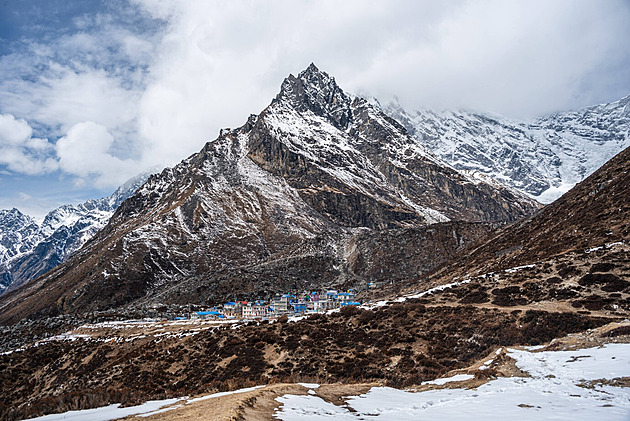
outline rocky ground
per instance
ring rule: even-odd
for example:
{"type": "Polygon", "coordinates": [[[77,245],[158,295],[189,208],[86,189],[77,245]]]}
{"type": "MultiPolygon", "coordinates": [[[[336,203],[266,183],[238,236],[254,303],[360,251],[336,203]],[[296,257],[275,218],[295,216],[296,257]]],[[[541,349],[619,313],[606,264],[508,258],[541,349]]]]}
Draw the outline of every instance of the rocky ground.
{"type": "MultiPolygon", "coordinates": [[[[402,391],[383,388],[383,382],[346,384],[340,383],[319,384],[315,383],[280,383],[251,387],[223,393],[205,394],[158,402],[147,406],[113,409],[106,407],[83,413],[85,417],[107,415],[111,419],[129,414],[125,419],[172,420],[190,420],[207,419],[210,413],[213,420],[252,420],[299,419],[305,415],[313,419],[329,419],[335,415],[344,419],[350,414],[361,417],[367,405],[385,395],[401,401],[397,403],[382,401],[369,416],[390,419],[392,410],[400,412],[407,419],[431,416],[437,412],[456,413],[464,406],[474,405],[477,411],[497,411],[500,407],[512,413],[541,415],[569,411],[579,419],[598,414],[611,419],[623,418],[628,406],[624,401],[624,388],[630,387],[630,377],[622,376],[628,371],[602,368],[610,361],[624,360],[624,348],[618,348],[630,343],[630,322],[626,320],[558,338],[537,347],[497,347],[468,366],[450,371],[435,381],[425,382],[402,391]],[[592,367],[608,377],[589,380],[594,374],[592,367]],[[500,391],[504,396],[498,401],[495,395],[500,391]],[[543,371],[537,370],[539,362],[543,364],[543,371]],[[472,400],[466,397],[471,394],[478,396],[472,400]],[[578,365],[587,371],[579,371],[578,365]]],[[[127,338],[138,334],[138,328],[149,327],[146,322],[86,326],[83,331],[99,336],[117,329],[127,338]]],[[[175,323],[152,324],[153,332],[175,331],[175,323]]]]}
{"type": "Polygon", "coordinates": [[[365,309],[350,307],[341,312],[309,317],[298,322],[279,321],[274,323],[214,326],[172,325],[166,328],[155,326],[136,326],[133,332],[118,334],[113,324],[103,325],[89,334],[90,327],[0,356],[0,418],[16,419],[119,402],[129,406],[146,400],[230,390],[256,385],[288,382],[345,383],[376,382],[395,387],[410,387],[457,369],[467,367],[500,346],[538,345],[570,333],[580,332],[623,319],[621,315],[604,310],[582,315],[575,309],[565,312],[517,309],[507,305],[489,309],[484,303],[463,305],[425,305],[422,298],[365,309]]]}
{"type": "MultiPolygon", "coordinates": [[[[282,407],[278,399],[289,394],[315,396],[337,407],[348,408],[349,397],[363,394],[381,383],[359,384],[334,384],[314,385],[293,383],[272,385],[243,393],[220,396],[183,405],[178,404],[175,409],[149,416],[135,417],[131,419],[164,420],[179,420],[184,421],[202,419],[205,414],[212,413],[216,420],[275,420],[274,416],[282,407]]],[[[526,378],[531,375],[520,369],[506,349],[501,347],[467,367],[449,372],[444,377],[451,380],[420,385],[408,390],[418,392],[439,389],[475,389],[497,378],[521,377],[526,378]],[[456,380],[458,375],[463,380],[456,380]]],[[[534,352],[578,350],[613,343],[630,343],[630,322],[612,322],[599,328],[555,339],[534,352]]],[[[614,385],[618,387],[630,387],[630,377],[615,379],[614,385]]],[[[521,408],[530,408],[528,404],[521,404],[521,408]]],[[[581,387],[589,388],[594,386],[585,384],[581,387]]]]}
{"type": "MultiPolygon", "coordinates": [[[[592,329],[626,320],[630,311],[630,247],[624,242],[617,242],[565,253],[535,263],[457,279],[446,286],[434,286],[430,279],[422,290],[417,283],[409,287],[407,294],[326,315],[315,315],[299,321],[280,320],[274,323],[222,323],[203,321],[145,321],[125,322],[107,321],[122,315],[100,313],[89,320],[67,317],[25,322],[4,330],[3,338],[4,350],[24,348],[0,355],[0,419],[17,419],[49,413],[101,406],[112,403],[137,404],[147,400],[224,391],[257,385],[302,382],[356,384],[375,383],[388,386],[421,389],[422,382],[453,373],[472,373],[471,386],[486,380],[472,369],[500,347],[543,344],[569,334],[575,343],[582,344],[576,338],[584,338],[596,344],[629,334],[627,325],[588,333],[592,329]]],[[[506,375],[511,370],[508,364],[483,373],[493,375],[506,375]]],[[[547,347],[559,349],[570,346],[567,338],[552,343],[547,347]]],[[[240,403],[235,408],[251,411],[252,407],[240,403]]]]}

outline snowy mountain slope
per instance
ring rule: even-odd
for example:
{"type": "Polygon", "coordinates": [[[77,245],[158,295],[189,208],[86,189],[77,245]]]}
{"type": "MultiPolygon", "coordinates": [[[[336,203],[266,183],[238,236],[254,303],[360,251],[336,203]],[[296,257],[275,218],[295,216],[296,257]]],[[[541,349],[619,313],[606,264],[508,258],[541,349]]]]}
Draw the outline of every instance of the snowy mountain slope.
{"type": "MultiPolygon", "coordinates": [[[[436,228],[436,239],[452,238],[448,244],[436,245],[430,262],[418,254],[418,246],[407,240],[431,223],[448,220],[492,223],[517,219],[535,212],[540,205],[525,197],[469,178],[442,164],[424,152],[400,125],[362,99],[344,93],[333,78],[312,65],[296,77],[291,75],[283,82],[278,96],[258,115],[252,115],[241,128],[222,130],[218,138],[178,165],[153,176],[116,211],[106,227],[68,261],[7,301],[29,296],[15,311],[45,309],[76,312],[108,309],[125,305],[136,306],[198,302],[208,303],[238,296],[260,297],[297,286],[304,289],[326,285],[343,285],[366,281],[364,276],[353,271],[347,248],[353,235],[391,229],[401,230],[397,241],[415,262],[389,274],[395,279],[411,276],[413,267],[431,267],[488,230],[454,222],[436,228]],[[38,295],[45,285],[55,285],[55,294],[38,295]],[[26,300],[35,304],[25,310],[26,300]]],[[[368,263],[361,267],[361,273],[373,273],[368,263]]],[[[383,245],[363,239],[360,244],[383,245]]],[[[396,238],[388,236],[390,248],[396,238]]]]}
{"type": "Polygon", "coordinates": [[[394,100],[383,107],[386,113],[403,124],[420,143],[455,168],[483,174],[515,188],[544,203],[551,202],[594,171],[630,144],[630,95],[618,101],[608,104],[599,105],[576,111],[554,114],[540,118],[532,122],[518,122],[500,116],[466,111],[438,111],[424,110],[406,111],[394,100]]]}
{"type": "Polygon", "coordinates": [[[41,240],[41,235],[40,228],[36,221],[29,216],[21,213],[18,209],[14,208],[10,210],[0,210],[0,264],[3,264],[9,260],[29,251],[41,240]]]}
{"type": "Polygon", "coordinates": [[[0,294],[18,287],[55,267],[79,249],[99,230],[104,227],[115,210],[126,198],[130,196],[145,182],[150,174],[146,172],[134,177],[118,188],[112,195],[99,199],[92,199],[78,205],[64,205],[48,213],[40,224],[15,209],[8,211],[0,211],[0,234],[2,241],[0,252],[0,294]]]}

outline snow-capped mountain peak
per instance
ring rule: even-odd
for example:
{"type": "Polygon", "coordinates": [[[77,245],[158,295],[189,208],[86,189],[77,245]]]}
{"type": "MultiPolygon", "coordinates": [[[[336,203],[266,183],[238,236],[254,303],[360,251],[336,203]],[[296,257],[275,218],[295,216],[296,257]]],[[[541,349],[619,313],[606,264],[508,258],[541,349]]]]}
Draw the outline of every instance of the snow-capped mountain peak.
{"type": "Polygon", "coordinates": [[[15,288],[55,267],[79,249],[99,230],[103,228],[113,213],[123,201],[134,193],[146,180],[151,172],[146,171],[130,179],[116,190],[112,195],[99,199],[91,199],[77,205],[63,205],[49,212],[39,225],[35,220],[16,209],[8,210],[0,210],[0,294],[6,290],[15,288]]]}
{"type": "Polygon", "coordinates": [[[22,213],[18,209],[14,208],[10,210],[0,210],[0,264],[25,253],[31,250],[37,242],[41,240],[42,236],[40,232],[38,223],[31,217],[22,213]]]}
{"type": "Polygon", "coordinates": [[[319,116],[329,119],[335,127],[342,130],[346,129],[351,121],[352,115],[350,107],[353,98],[345,93],[337,84],[334,77],[329,76],[326,72],[321,71],[312,63],[308,68],[299,73],[297,77],[290,75],[284,80],[275,101],[284,102],[300,112],[308,110],[319,116]]]}

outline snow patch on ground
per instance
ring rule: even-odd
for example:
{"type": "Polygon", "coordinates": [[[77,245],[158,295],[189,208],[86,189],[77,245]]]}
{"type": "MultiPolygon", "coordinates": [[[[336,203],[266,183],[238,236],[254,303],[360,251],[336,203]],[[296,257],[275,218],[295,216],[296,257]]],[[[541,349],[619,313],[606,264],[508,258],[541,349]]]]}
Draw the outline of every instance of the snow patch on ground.
{"type": "Polygon", "coordinates": [[[53,414],[31,419],[39,421],[55,421],[62,420],[66,421],[70,420],[83,421],[89,420],[92,421],[107,421],[157,410],[158,408],[175,403],[180,399],[168,399],[157,401],[149,401],[141,405],[123,408],[118,404],[114,404],[103,407],[77,411],[71,411],[59,414],[53,414]]]}
{"type": "Polygon", "coordinates": [[[297,383],[300,385],[306,388],[312,389],[316,389],[319,388],[320,385],[315,383],[297,383]]]}
{"type": "Polygon", "coordinates": [[[229,395],[249,392],[261,388],[266,387],[261,385],[227,392],[221,392],[190,399],[187,397],[167,399],[163,400],[149,401],[141,405],[129,407],[121,408],[119,404],[114,404],[103,407],[77,411],[71,411],[59,414],[53,414],[31,419],[38,421],[58,421],[62,420],[91,421],[106,421],[113,420],[133,415],[137,415],[141,417],[145,417],[174,410],[180,408],[185,405],[205,400],[229,395]],[[175,405],[177,403],[181,404],[175,405]]]}
{"type": "Polygon", "coordinates": [[[209,399],[211,399],[229,395],[250,392],[265,386],[261,385],[247,388],[240,389],[233,391],[215,393],[213,394],[187,400],[186,404],[188,404],[209,399]]]}
{"type": "Polygon", "coordinates": [[[585,250],[584,252],[588,254],[593,252],[601,250],[605,248],[608,249],[615,247],[615,246],[623,244],[623,242],[612,242],[614,243],[604,244],[606,245],[590,248],[585,250]]]}
{"type": "Polygon", "coordinates": [[[388,303],[393,302],[399,303],[404,302],[410,299],[420,298],[426,295],[428,295],[448,289],[452,288],[459,285],[470,283],[471,281],[469,278],[464,280],[434,287],[424,291],[410,295],[406,295],[398,297],[391,301],[385,300],[375,302],[359,306],[360,308],[367,309],[373,309],[378,307],[382,307],[388,305],[388,303]]]}
{"type": "Polygon", "coordinates": [[[349,398],[345,406],[336,406],[315,396],[286,395],[276,399],[283,405],[274,416],[278,419],[286,421],[312,421],[332,419],[346,420],[373,419],[405,421],[426,419],[471,420],[482,419],[486,421],[513,419],[569,419],[577,421],[608,420],[627,421],[630,417],[630,388],[611,386],[607,380],[630,376],[630,344],[609,344],[602,347],[572,351],[556,351],[534,352],[530,350],[508,350],[508,354],[515,359],[518,367],[529,373],[531,377],[498,378],[475,389],[442,389],[419,392],[413,392],[383,387],[375,387],[365,394],[349,398]]]}
{"type": "Polygon", "coordinates": [[[447,383],[461,381],[469,380],[475,377],[473,376],[475,375],[465,374],[457,374],[455,375],[450,377],[437,379],[435,380],[422,382],[421,385],[443,385],[447,383]]]}
{"type": "Polygon", "coordinates": [[[532,268],[536,266],[535,264],[528,264],[530,265],[525,265],[511,268],[505,269],[504,272],[509,273],[514,273],[524,269],[527,269],[532,268]]]}

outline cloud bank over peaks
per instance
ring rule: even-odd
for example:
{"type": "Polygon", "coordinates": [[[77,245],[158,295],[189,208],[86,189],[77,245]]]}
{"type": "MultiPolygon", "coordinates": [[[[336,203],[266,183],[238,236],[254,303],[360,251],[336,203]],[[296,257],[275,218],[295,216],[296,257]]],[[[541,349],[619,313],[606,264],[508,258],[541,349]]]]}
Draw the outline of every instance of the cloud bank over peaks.
{"type": "MultiPolygon", "coordinates": [[[[107,2],[98,0],[61,2],[52,0],[48,2],[26,2],[0,6],[0,12],[11,16],[10,23],[0,34],[0,110],[4,131],[0,139],[1,145],[0,169],[10,182],[11,176],[48,174],[50,180],[98,188],[112,188],[148,167],[142,161],[142,143],[137,128],[139,101],[146,86],[146,78],[154,58],[155,46],[161,38],[164,23],[151,18],[138,7],[126,1],[107,2]]],[[[7,196],[12,193],[5,183],[0,194],[7,196]]]]}
{"type": "Polygon", "coordinates": [[[9,171],[29,175],[49,174],[58,170],[76,177],[75,183],[82,185],[89,181],[94,183],[97,187],[106,187],[117,186],[139,171],[140,162],[130,159],[121,159],[113,154],[114,137],[105,126],[91,121],[77,123],[68,130],[67,134],[53,143],[45,139],[32,137],[33,130],[25,120],[17,119],[9,114],[1,114],[0,119],[0,164],[4,164],[9,171]]]}

